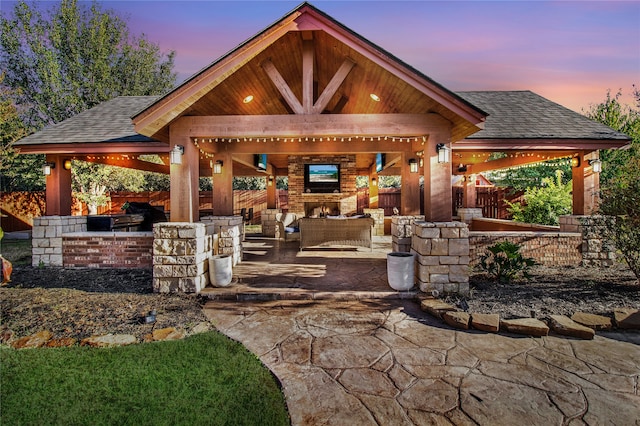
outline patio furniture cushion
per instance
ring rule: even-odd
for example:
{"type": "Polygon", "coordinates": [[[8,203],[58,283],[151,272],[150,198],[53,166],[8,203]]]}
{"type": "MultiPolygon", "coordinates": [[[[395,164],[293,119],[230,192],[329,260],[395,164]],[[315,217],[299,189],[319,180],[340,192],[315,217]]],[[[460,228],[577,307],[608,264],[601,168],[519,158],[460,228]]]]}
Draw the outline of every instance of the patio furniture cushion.
{"type": "Polygon", "coordinates": [[[276,216],[276,224],[278,228],[279,232],[279,237],[287,241],[295,241],[299,240],[300,236],[299,230],[298,219],[297,215],[293,213],[277,213],[276,216]]]}

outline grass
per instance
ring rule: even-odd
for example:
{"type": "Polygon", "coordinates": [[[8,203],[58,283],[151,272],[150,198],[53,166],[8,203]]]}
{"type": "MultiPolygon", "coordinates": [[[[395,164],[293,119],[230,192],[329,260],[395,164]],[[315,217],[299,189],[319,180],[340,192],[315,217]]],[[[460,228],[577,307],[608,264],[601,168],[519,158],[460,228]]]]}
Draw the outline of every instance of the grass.
{"type": "Polygon", "coordinates": [[[289,425],[289,419],[283,395],[274,376],[250,353],[241,345],[216,332],[210,332],[192,336],[184,340],[149,343],[110,349],[99,349],[83,347],[15,350],[5,347],[0,348],[1,411],[0,424],[138,425],[289,425]]]}
{"type": "Polygon", "coordinates": [[[4,238],[0,240],[0,253],[3,257],[11,262],[14,266],[21,265],[30,265],[31,263],[32,249],[31,240],[12,240],[4,238]]]}

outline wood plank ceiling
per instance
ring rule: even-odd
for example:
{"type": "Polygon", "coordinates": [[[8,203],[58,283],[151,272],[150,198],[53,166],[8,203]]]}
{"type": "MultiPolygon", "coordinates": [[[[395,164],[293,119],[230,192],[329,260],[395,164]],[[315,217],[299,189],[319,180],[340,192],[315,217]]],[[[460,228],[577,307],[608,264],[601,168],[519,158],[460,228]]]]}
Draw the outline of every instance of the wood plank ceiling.
{"type": "MultiPolygon", "coordinates": [[[[360,53],[323,31],[293,31],[286,34],[232,74],[181,114],[187,116],[254,115],[278,115],[294,113],[266,71],[268,64],[272,64],[301,104],[303,99],[303,50],[304,39],[310,40],[314,50],[313,79],[313,99],[315,103],[345,61],[352,60],[355,64],[329,101],[322,113],[327,114],[384,114],[397,113],[414,114],[437,113],[449,120],[463,132],[474,127],[454,113],[360,53]],[[242,102],[249,95],[254,99],[247,103],[242,102]],[[380,101],[372,100],[371,94],[377,95],[380,101]]],[[[373,163],[375,154],[360,154],[357,158],[357,168],[367,168],[373,163]]],[[[287,160],[285,155],[269,155],[269,162],[279,169],[287,169],[287,160]]]]}

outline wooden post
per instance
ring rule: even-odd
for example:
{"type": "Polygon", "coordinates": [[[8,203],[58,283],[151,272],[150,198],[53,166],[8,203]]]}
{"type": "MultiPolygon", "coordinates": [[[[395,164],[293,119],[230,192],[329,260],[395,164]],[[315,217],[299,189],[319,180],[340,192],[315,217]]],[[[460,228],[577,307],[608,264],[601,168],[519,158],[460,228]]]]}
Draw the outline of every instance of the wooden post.
{"type": "Polygon", "coordinates": [[[224,152],[215,154],[214,161],[222,161],[223,165],[219,174],[213,173],[213,216],[230,216],[234,214],[233,209],[233,163],[231,154],[224,152]]]}
{"type": "Polygon", "coordinates": [[[376,170],[376,165],[374,164],[371,168],[369,175],[369,208],[373,209],[377,209],[379,206],[379,176],[376,170]]]}
{"type": "Polygon", "coordinates": [[[420,215],[420,192],[419,181],[421,170],[418,166],[418,172],[411,173],[410,169],[409,160],[412,159],[419,163],[419,159],[410,152],[405,152],[402,156],[401,164],[400,164],[402,184],[401,193],[401,206],[400,211],[401,215],[420,215]]]}
{"type": "Polygon", "coordinates": [[[475,208],[477,203],[477,198],[476,179],[475,175],[465,175],[463,185],[463,208],[475,208]]]}
{"type": "Polygon", "coordinates": [[[172,128],[170,132],[171,148],[172,150],[176,144],[184,147],[181,164],[170,164],[170,218],[171,222],[195,222],[199,221],[199,150],[191,141],[189,137],[179,133],[172,128]]]}
{"type": "Polygon", "coordinates": [[[45,212],[45,216],[67,216],[71,215],[72,192],[71,189],[71,170],[65,170],[63,166],[64,159],[61,155],[46,154],[46,162],[56,164],[51,170],[51,174],[46,176],[46,180],[45,203],[46,201],[45,212]]]}
{"type": "Polygon", "coordinates": [[[438,154],[436,150],[436,144],[442,143],[450,147],[449,140],[450,132],[444,131],[430,134],[424,147],[424,211],[426,220],[434,222],[450,222],[452,219],[452,186],[451,182],[452,168],[452,162],[444,163],[438,163],[438,154]]]}
{"type": "Polygon", "coordinates": [[[580,152],[576,158],[578,162],[577,166],[572,167],[572,179],[573,215],[591,215],[596,211],[599,200],[599,173],[594,173],[589,161],[598,158],[598,151],[592,151],[590,152],[580,152]]]}
{"type": "Polygon", "coordinates": [[[277,200],[276,182],[275,169],[270,163],[267,167],[266,185],[267,205],[267,209],[275,209],[277,206],[277,200]]]}

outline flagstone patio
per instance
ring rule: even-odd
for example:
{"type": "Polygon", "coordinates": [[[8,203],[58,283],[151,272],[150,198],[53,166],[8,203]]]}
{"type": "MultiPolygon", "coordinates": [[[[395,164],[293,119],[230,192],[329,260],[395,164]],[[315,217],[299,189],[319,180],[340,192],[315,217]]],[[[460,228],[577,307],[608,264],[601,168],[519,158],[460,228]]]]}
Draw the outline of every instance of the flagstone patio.
{"type": "Polygon", "coordinates": [[[295,241],[286,242],[281,240],[267,238],[249,237],[243,243],[244,259],[234,267],[232,286],[220,288],[208,287],[202,291],[202,295],[213,299],[224,300],[337,299],[349,300],[373,298],[414,298],[419,291],[397,292],[391,289],[387,282],[386,254],[391,252],[391,236],[373,238],[373,249],[344,247],[340,248],[324,248],[299,250],[299,243],[295,241]]]}

